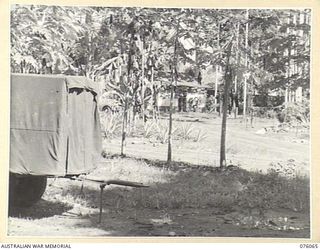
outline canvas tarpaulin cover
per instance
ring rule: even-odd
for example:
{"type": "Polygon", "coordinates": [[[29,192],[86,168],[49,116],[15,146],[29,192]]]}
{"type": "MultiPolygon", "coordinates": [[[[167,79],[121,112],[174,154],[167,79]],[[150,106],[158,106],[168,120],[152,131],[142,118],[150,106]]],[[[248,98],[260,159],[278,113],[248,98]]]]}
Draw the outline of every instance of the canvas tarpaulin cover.
{"type": "Polygon", "coordinates": [[[10,172],[18,174],[45,175],[59,176],[74,175],[88,172],[96,167],[96,163],[101,153],[101,138],[99,117],[97,105],[97,93],[94,82],[84,77],[75,76],[51,75],[11,74],[11,106],[10,139],[10,172]]]}

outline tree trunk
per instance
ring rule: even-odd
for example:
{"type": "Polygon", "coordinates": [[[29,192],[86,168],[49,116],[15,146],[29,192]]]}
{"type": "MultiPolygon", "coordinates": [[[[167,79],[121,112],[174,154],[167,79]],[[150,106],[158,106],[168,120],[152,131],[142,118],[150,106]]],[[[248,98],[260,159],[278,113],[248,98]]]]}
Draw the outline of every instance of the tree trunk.
{"type": "Polygon", "coordinates": [[[172,68],[172,80],[170,86],[170,101],[169,118],[169,122],[168,141],[168,147],[167,162],[169,166],[171,166],[172,156],[172,119],[173,107],[174,87],[174,83],[176,87],[177,81],[177,68],[176,70],[177,64],[177,56],[178,58],[177,51],[178,42],[179,26],[179,21],[177,22],[176,31],[177,31],[176,34],[174,46],[174,56],[172,68]]]}
{"type": "MultiPolygon", "coordinates": [[[[287,78],[286,95],[285,103],[285,107],[286,107],[289,105],[287,104],[291,102],[291,97],[290,95],[291,91],[291,87],[290,78],[292,74],[291,69],[291,48],[287,48],[287,54],[288,58],[287,63],[287,73],[286,71],[287,78]]],[[[287,21],[287,24],[290,25],[291,21],[291,16],[290,16],[287,21]]],[[[289,36],[290,32],[290,28],[288,26],[286,32],[289,36]]]]}
{"type": "Polygon", "coordinates": [[[225,74],[225,85],[223,101],[222,123],[221,132],[220,154],[220,167],[226,167],[226,134],[227,114],[228,109],[229,93],[229,89],[232,81],[231,70],[230,66],[227,66],[225,74]]]}
{"type": "Polygon", "coordinates": [[[224,93],[223,104],[222,121],[221,132],[220,153],[220,167],[226,167],[226,133],[227,115],[229,99],[229,89],[231,85],[232,81],[232,74],[231,67],[229,64],[231,52],[231,48],[232,40],[229,45],[228,44],[229,48],[227,48],[227,58],[225,74],[225,84],[224,93]]]}
{"type": "Polygon", "coordinates": [[[170,166],[172,159],[172,122],[173,104],[173,98],[174,92],[173,87],[173,83],[171,83],[170,88],[170,101],[169,118],[169,123],[168,140],[168,148],[167,161],[170,166]]]}
{"type": "Polygon", "coordinates": [[[156,102],[157,102],[156,97],[156,89],[154,85],[154,69],[152,65],[151,70],[151,76],[150,78],[152,90],[152,103],[151,101],[152,108],[153,120],[157,120],[157,114],[156,105],[157,107],[156,102]]]}
{"type": "MultiPolygon", "coordinates": [[[[219,65],[216,65],[215,67],[216,71],[215,86],[215,93],[214,97],[215,111],[217,111],[217,107],[218,101],[217,102],[218,93],[218,77],[219,69],[219,65]]],[[[218,30],[217,45],[217,49],[220,50],[220,23],[218,23],[218,30]]],[[[220,108],[219,111],[219,115],[220,117],[221,110],[220,108]]],[[[221,98],[219,98],[219,103],[221,103],[221,98]]],[[[221,105],[220,106],[221,108],[221,105]]]]}
{"type": "MultiPolygon", "coordinates": [[[[254,87],[254,80],[252,79],[249,85],[249,91],[248,100],[249,98],[248,105],[250,117],[250,126],[253,128],[254,109],[253,107],[254,105],[253,101],[254,95],[253,97],[254,87]]],[[[253,44],[251,44],[250,51],[251,58],[253,58],[255,57],[254,54],[253,44]]],[[[251,67],[251,65],[248,66],[251,67]]]]}
{"type": "MultiPolygon", "coordinates": [[[[237,118],[238,113],[238,109],[236,101],[237,97],[238,87],[238,80],[237,75],[236,73],[234,80],[234,93],[233,104],[234,114],[234,118],[237,118]]],[[[239,39],[240,29],[240,25],[238,22],[237,27],[236,45],[236,65],[239,66],[239,39]]]]}
{"type": "Polygon", "coordinates": [[[250,88],[248,100],[248,104],[250,117],[250,125],[252,129],[253,127],[253,120],[254,116],[253,103],[253,84],[252,85],[251,83],[250,88]]]}
{"type": "Polygon", "coordinates": [[[217,102],[218,94],[218,71],[219,73],[218,69],[218,65],[216,65],[215,68],[216,75],[215,78],[215,86],[214,101],[214,108],[215,106],[214,110],[215,112],[217,111],[217,107],[218,101],[217,102]]]}
{"type": "Polygon", "coordinates": [[[129,90],[131,83],[131,71],[132,57],[133,39],[133,33],[131,36],[130,42],[130,46],[128,56],[127,76],[127,84],[125,92],[125,100],[122,125],[122,130],[121,149],[121,156],[123,156],[125,155],[124,151],[125,147],[126,134],[127,130],[127,122],[128,108],[129,104],[128,102],[129,94],[129,90]]]}
{"type": "Polygon", "coordinates": [[[223,95],[220,91],[219,93],[219,117],[221,117],[223,110],[223,95]]]}
{"type": "MultiPolygon", "coordinates": [[[[246,128],[247,126],[247,89],[247,75],[246,73],[244,80],[244,85],[243,102],[243,117],[245,125],[246,128]]],[[[245,40],[245,67],[247,70],[248,64],[248,38],[249,20],[249,11],[247,8],[246,15],[247,24],[246,22],[245,40]]]]}
{"type": "Polygon", "coordinates": [[[127,130],[127,120],[128,104],[128,100],[127,95],[126,93],[125,102],[123,115],[122,126],[122,132],[121,149],[121,156],[124,156],[125,155],[124,151],[125,147],[126,134],[127,130]]]}
{"type": "Polygon", "coordinates": [[[236,104],[237,90],[238,92],[237,87],[238,83],[237,82],[237,76],[235,76],[234,81],[234,88],[233,103],[234,117],[236,120],[238,113],[238,109],[236,104]]]}
{"type": "Polygon", "coordinates": [[[145,62],[144,43],[142,40],[142,54],[141,71],[141,109],[143,125],[145,124],[145,110],[144,93],[144,80],[145,74],[144,70],[145,62]]]}

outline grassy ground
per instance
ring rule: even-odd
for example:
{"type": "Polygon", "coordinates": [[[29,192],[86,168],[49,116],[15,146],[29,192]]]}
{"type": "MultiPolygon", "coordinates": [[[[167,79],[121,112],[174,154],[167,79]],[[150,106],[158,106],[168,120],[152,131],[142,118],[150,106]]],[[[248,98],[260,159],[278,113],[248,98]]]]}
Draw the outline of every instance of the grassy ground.
{"type": "Polygon", "coordinates": [[[230,120],[228,128],[227,155],[232,165],[225,169],[217,168],[219,141],[219,118],[214,119],[204,115],[197,117],[175,116],[175,126],[181,126],[186,123],[190,123],[195,127],[206,131],[207,137],[203,140],[195,142],[191,139],[175,139],[173,157],[175,161],[169,169],[165,161],[166,145],[152,138],[129,137],[126,149],[127,157],[123,158],[115,155],[119,151],[118,144],[119,137],[105,141],[105,157],[95,171],[89,175],[89,178],[129,180],[146,184],[148,188],[119,187],[115,185],[107,186],[103,193],[102,208],[103,206],[102,222],[98,224],[99,218],[99,185],[88,181],[82,182],[63,179],[51,179],[43,199],[30,209],[11,209],[10,214],[8,231],[10,235],[91,236],[220,236],[273,237],[299,237],[308,238],[310,234],[308,155],[308,142],[302,132],[291,131],[280,133],[256,134],[255,132],[263,127],[274,125],[272,121],[257,121],[254,128],[245,128],[239,120],[230,120]]]}
{"type": "Polygon", "coordinates": [[[116,158],[106,159],[97,170],[88,177],[92,178],[119,179],[141,182],[150,186],[146,188],[134,188],[114,186],[110,186],[105,189],[103,195],[103,206],[102,223],[99,224],[99,185],[91,182],[85,182],[81,193],[82,183],[64,179],[51,180],[42,201],[30,209],[12,209],[9,221],[9,235],[48,235],[117,236],[234,236],[275,237],[309,237],[309,196],[308,179],[299,177],[291,178],[285,178],[276,173],[263,174],[256,172],[251,172],[235,167],[222,170],[196,166],[188,164],[176,163],[171,170],[166,169],[166,164],[158,161],[149,161],[127,158],[116,158]]]}

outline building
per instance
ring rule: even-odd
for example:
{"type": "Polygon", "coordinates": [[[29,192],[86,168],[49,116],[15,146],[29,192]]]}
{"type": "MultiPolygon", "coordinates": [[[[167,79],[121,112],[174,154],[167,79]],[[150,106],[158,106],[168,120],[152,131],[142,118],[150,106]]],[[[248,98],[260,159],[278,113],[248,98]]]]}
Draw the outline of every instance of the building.
{"type": "MultiPolygon", "coordinates": [[[[182,112],[201,112],[205,111],[206,107],[207,98],[213,90],[212,86],[201,84],[195,81],[178,81],[176,86],[174,88],[174,92],[173,107],[175,111],[182,112]]],[[[156,104],[160,111],[165,111],[169,110],[170,104],[170,83],[166,82],[161,82],[161,88],[157,95],[157,99],[156,104]]]]}

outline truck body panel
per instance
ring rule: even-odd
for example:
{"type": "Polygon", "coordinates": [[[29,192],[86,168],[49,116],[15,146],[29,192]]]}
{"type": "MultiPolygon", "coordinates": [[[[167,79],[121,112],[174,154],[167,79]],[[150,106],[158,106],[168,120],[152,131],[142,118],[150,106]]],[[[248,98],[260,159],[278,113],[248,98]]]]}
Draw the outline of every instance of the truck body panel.
{"type": "Polygon", "coordinates": [[[27,175],[63,176],[72,175],[76,175],[89,172],[96,167],[96,164],[101,152],[101,139],[100,124],[97,103],[97,92],[94,82],[84,77],[75,76],[53,75],[11,74],[11,81],[10,148],[10,172],[16,174],[27,175]]]}

